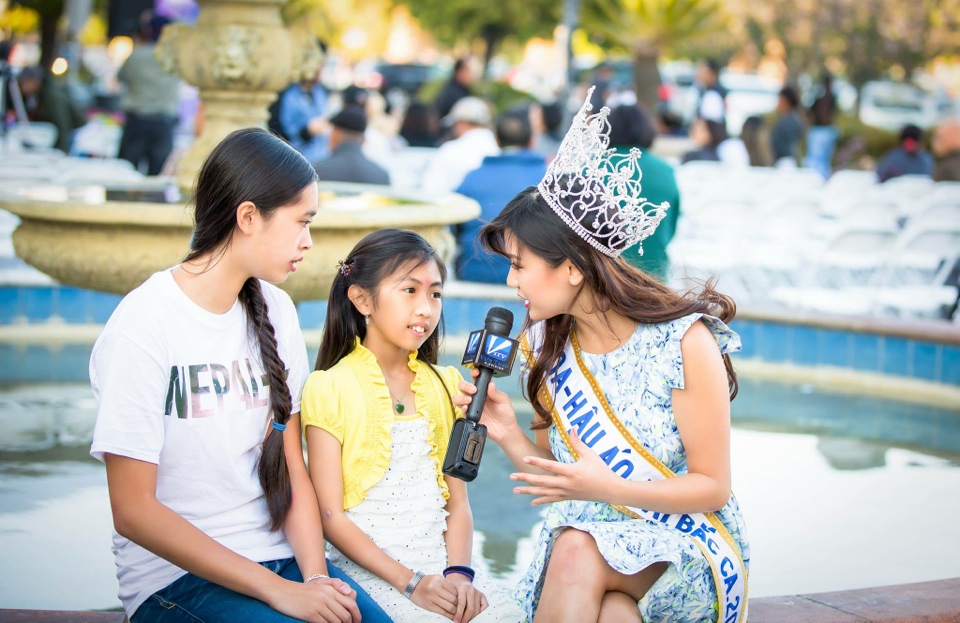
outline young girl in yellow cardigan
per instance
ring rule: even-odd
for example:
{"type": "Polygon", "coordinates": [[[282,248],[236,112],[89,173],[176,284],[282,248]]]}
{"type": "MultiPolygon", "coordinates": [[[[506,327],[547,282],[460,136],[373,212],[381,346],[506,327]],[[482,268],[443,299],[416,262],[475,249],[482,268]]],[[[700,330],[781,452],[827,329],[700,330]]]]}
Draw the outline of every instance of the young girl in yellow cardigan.
{"type": "Polygon", "coordinates": [[[450,399],[462,377],[454,367],[436,367],[439,344],[437,329],[442,322],[442,289],[446,276],[444,265],[432,247],[418,233],[389,228],[366,236],[340,264],[330,293],[324,331],[316,366],[303,389],[302,416],[308,448],[309,468],[322,512],[325,536],[331,545],[330,559],[367,590],[396,623],[430,621],[520,621],[524,615],[505,590],[495,591],[471,568],[473,526],[465,482],[443,476],[441,468],[454,419],[460,415],[450,399]]]}

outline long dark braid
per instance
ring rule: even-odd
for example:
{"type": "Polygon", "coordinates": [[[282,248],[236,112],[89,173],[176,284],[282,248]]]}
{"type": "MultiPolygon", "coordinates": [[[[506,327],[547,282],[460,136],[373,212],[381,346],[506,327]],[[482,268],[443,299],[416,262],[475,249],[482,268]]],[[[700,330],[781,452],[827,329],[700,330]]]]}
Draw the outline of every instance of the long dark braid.
{"type": "MultiPolygon", "coordinates": [[[[264,219],[270,219],[277,208],[297,201],[306,187],[316,181],[316,171],[302,155],[280,139],[261,129],[249,128],[233,132],[214,148],[200,169],[194,199],[196,224],[186,262],[207,258],[207,270],[218,262],[225,252],[236,227],[236,208],[245,201],[253,202],[264,219]]],[[[256,338],[259,348],[261,364],[269,380],[270,412],[275,423],[286,424],[290,417],[292,401],[283,363],[279,356],[276,337],[259,281],[250,277],[237,295],[245,311],[250,339],[256,338]]],[[[258,471],[273,532],[282,527],[292,502],[292,492],[281,433],[270,427],[263,445],[258,471]]]]}
{"type": "MultiPolygon", "coordinates": [[[[290,418],[292,399],[286,379],[286,370],[279,354],[274,328],[269,319],[267,308],[259,281],[250,277],[244,284],[238,296],[246,312],[249,326],[259,345],[262,366],[269,379],[270,411],[275,422],[284,426],[290,418]]],[[[264,442],[258,468],[260,483],[263,488],[271,521],[271,530],[275,531],[282,527],[292,502],[292,490],[284,452],[283,433],[271,427],[264,442]]]]}

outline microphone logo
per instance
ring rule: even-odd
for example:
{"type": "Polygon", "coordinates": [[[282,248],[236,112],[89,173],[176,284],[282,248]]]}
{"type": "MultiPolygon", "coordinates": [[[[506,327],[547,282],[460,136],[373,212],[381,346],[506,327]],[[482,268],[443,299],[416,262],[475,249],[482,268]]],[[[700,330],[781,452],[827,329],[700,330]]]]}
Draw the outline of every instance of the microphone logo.
{"type": "Polygon", "coordinates": [[[495,335],[488,335],[486,346],[484,353],[485,354],[503,362],[507,361],[511,353],[512,341],[508,338],[499,337],[495,335]]]}
{"type": "Polygon", "coordinates": [[[475,356],[480,342],[480,338],[484,335],[482,330],[480,331],[475,331],[471,333],[467,347],[465,353],[465,357],[470,356],[475,356]]]}

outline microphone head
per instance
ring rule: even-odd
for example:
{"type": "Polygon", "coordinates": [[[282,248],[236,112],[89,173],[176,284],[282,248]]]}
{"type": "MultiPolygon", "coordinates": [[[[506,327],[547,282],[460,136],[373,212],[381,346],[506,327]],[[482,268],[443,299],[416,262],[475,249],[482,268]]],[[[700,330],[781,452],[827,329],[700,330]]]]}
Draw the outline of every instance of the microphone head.
{"type": "Polygon", "coordinates": [[[504,336],[509,336],[514,320],[514,314],[509,310],[502,307],[492,307],[488,312],[485,321],[485,329],[489,332],[504,336]]]}

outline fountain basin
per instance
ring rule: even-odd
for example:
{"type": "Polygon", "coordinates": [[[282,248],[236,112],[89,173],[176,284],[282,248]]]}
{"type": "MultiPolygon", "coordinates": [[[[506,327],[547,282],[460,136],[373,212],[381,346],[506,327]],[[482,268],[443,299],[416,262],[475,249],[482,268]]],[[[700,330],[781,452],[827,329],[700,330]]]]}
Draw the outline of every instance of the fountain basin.
{"type": "MultiPolygon", "coordinates": [[[[131,186],[55,186],[38,186],[0,195],[0,207],[18,216],[21,222],[12,235],[16,256],[62,283],[111,293],[126,294],[155,272],[178,263],[187,252],[193,225],[192,207],[180,200],[175,188],[166,180],[131,186]]],[[[320,182],[320,208],[310,228],[314,246],[297,269],[281,286],[296,301],[326,299],[338,260],[343,259],[356,242],[370,232],[387,227],[401,227],[420,232],[446,260],[452,256],[456,244],[448,226],[475,218],[480,212],[477,202],[457,194],[434,195],[382,186],[320,182]]]]}

